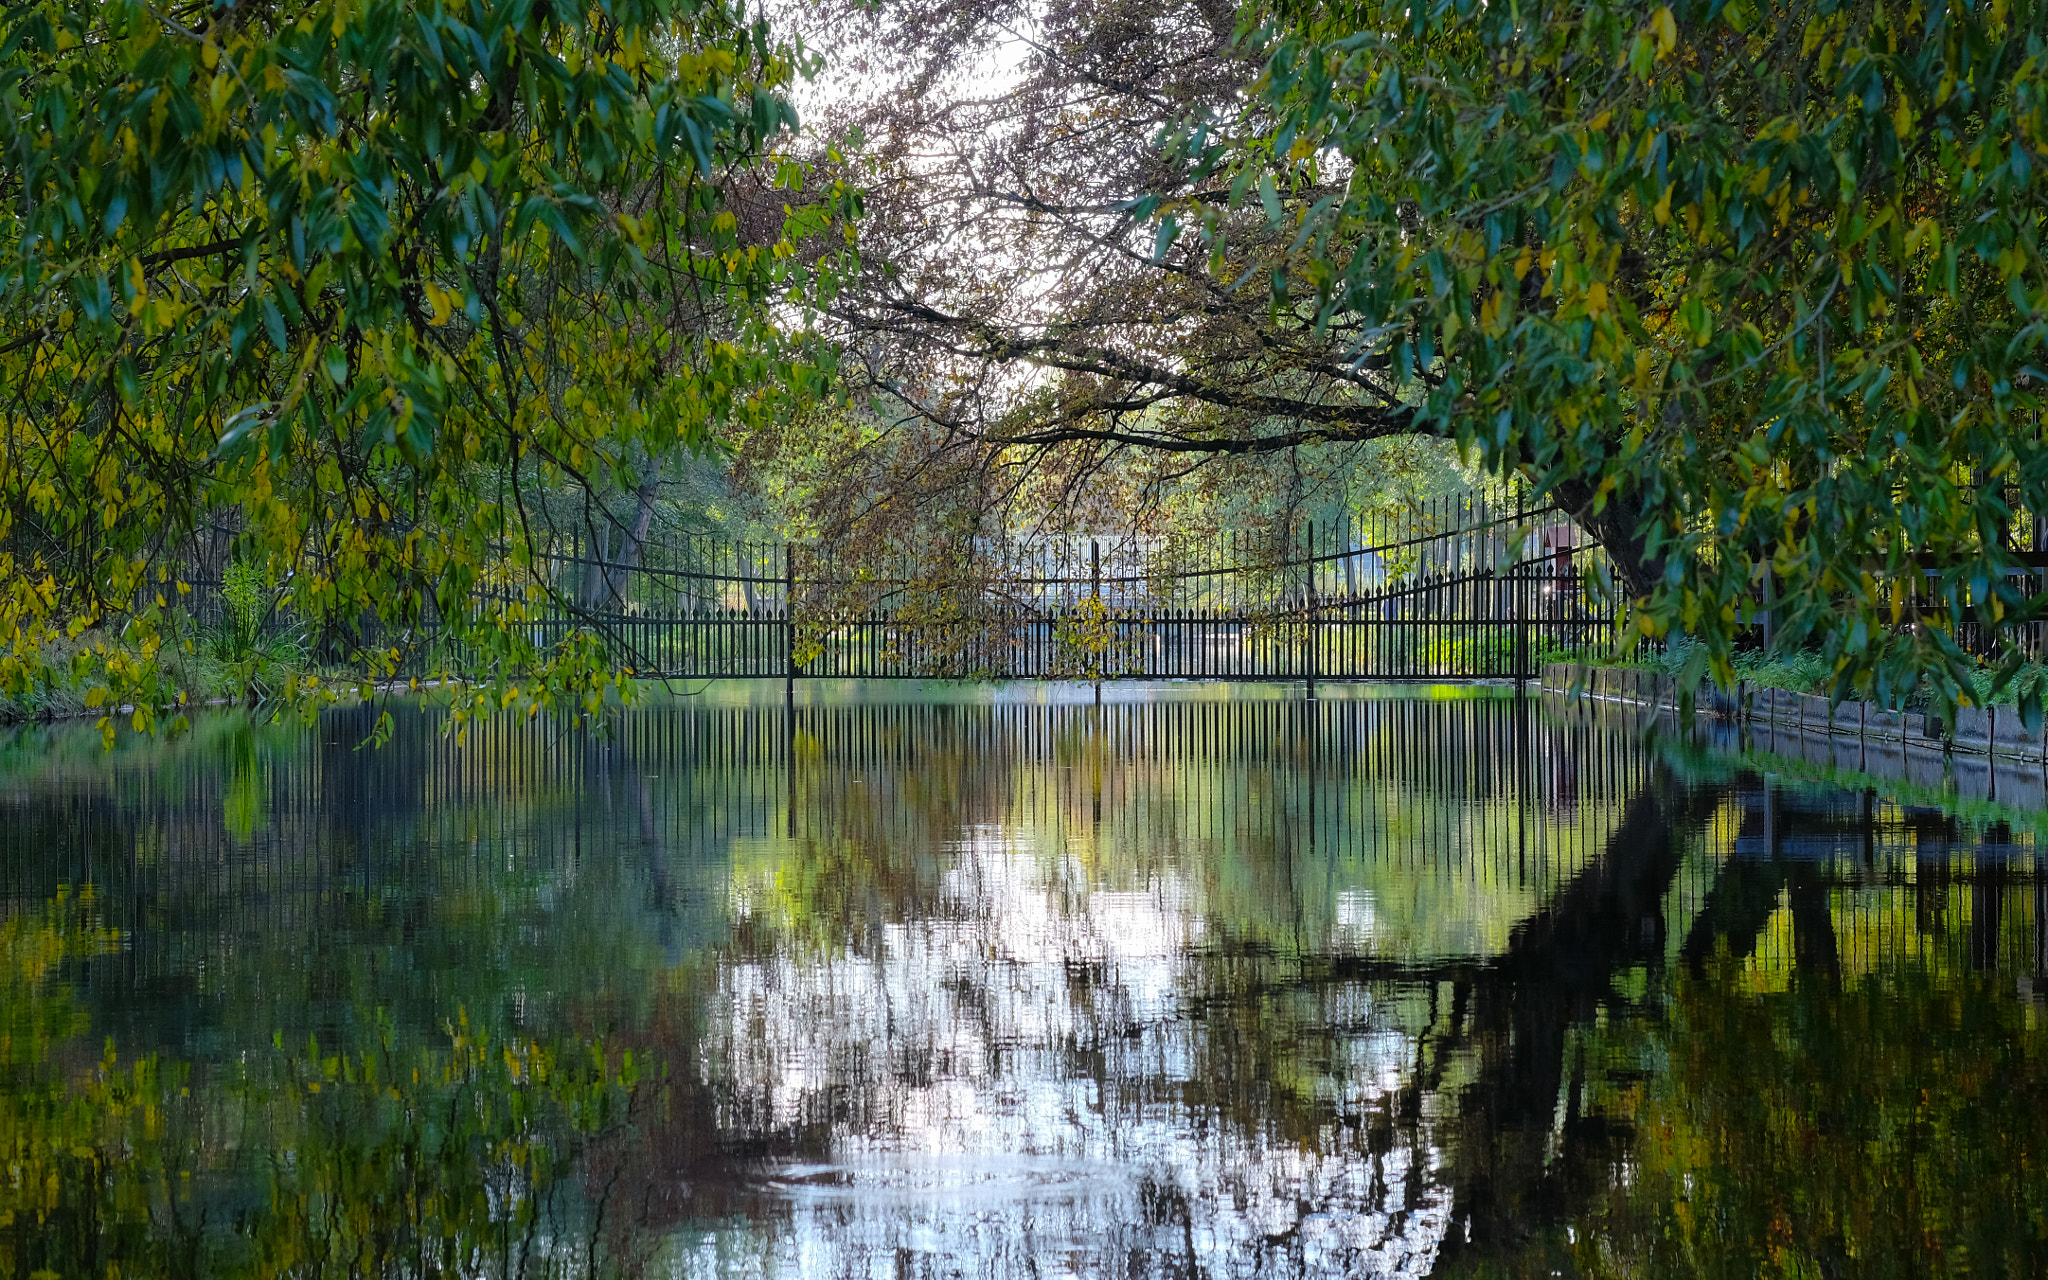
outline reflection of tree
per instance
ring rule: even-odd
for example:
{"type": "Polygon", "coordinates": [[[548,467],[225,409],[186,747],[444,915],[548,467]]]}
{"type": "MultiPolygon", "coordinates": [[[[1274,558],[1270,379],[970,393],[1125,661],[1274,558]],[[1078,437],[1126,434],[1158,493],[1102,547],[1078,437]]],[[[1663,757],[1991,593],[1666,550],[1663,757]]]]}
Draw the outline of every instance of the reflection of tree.
{"type": "MultiPolygon", "coordinates": [[[[2013,891],[2009,832],[1995,825],[1971,840],[1945,815],[1907,809],[1898,822],[1905,840],[1892,869],[1870,866],[1874,827],[1870,806],[1850,797],[1788,796],[1752,792],[1732,848],[1712,849],[1720,868],[1676,955],[1685,963],[1651,985],[1650,999],[1579,1018],[1553,1051],[1565,1070],[1528,1088],[1523,1105],[1535,1118],[1564,1113],[1552,1146],[1521,1162],[1524,1212],[1490,1241],[1455,1242],[1450,1258],[1487,1274],[1661,1276],[2036,1274],[2048,1189],[2033,1173],[2047,1153],[2048,1029],[2011,991],[2016,968],[2023,990],[2036,964],[2032,937],[2010,936],[2006,924],[2023,897],[2013,891]]],[[[1502,1146],[1515,1128],[1488,1113],[1480,1132],[1502,1146]]]]}
{"type": "Polygon", "coordinates": [[[1649,1079],[1629,1157],[1633,1176],[1614,1181],[1579,1214],[1583,1259],[1594,1274],[1750,1277],[1761,1274],[1889,1276],[2037,1274],[2048,1211],[2048,1184],[2038,1174],[2048,1155],[2048,1039],[2034,1012],[1989,977],[1904,964],[1855,983],[1801,982],[1782,992],[1756,994],[1730,961],[1679,979],[1666,1024],[1636,1031],[1669,1058],[1669,1070],[1649,1079]]]}
{"type": "Polygon", "coordinates": [[[78,1275],[513,1277],[619,1273],[631,1238],[605,1229],[607,1212],[623,1218],[641,1206],[609,1204],[617,1182],[602,1175],[633,1157],[636,1122],[678,1110],[658,1062],[580,1036],[548,1044],[526,1039],[499,1040],[458,1013],[437,1043],[408,1046],[380,1019],[358,1029],[349,1043],[247,1046],[223,1063],[120,1055],[110,1040],[100,1056],[60,969],[120,945],[89,894],[16,911],[0,927],[0,1143],[9,1161],[0,1185],[0,1278],[78,1275]]]}
{"type": "Polygon", "coordinates": [[[1397,1214],[1435,1208],[1437,1179],[1448,1176],[1453,1192],[1444,1261],[1455,1267],[1514,1253],[1574,1201],[1587,1168],[1612,1153],[1629,1132],[1587,1104],[1583,1068],[1573,1053],[1573,1033],[1607,1010],[1628,1008],[1620,987],[1627,971],[1659,968],[1666,953],[1664,901],[1680,865],[1683,830],[1723,802],[1726,787],[1681,790],[1668,779],[1653,779],[1627,799],[1603,850],[1513,932],[1504,953],[1431,962],[1357,956],[1305,960],[1294,973],[1274,977],[1255,954],[1208,960],[1188,975],[1193,993],[1214,992],[1203,1005],[1207,1094],[1243,1124],[1272,1129],[1294,1142],[1327,1142],[1332,1131],[1346,1132],[1397,1214]],[[1379,1030],[1402,1028],[1409,1055],[1397,1087],[1347,1112],[1316,1086],[1340,1059],[1346,1038],[1368,1028],[1345,1020],[1345,1006],[1381,1009],[1379,1030]]]}
{"type": "Polygon", "coordinates": [[[33,902],[65,881],[96,884],[108,915],[132,939],[118,959],[101,963],[88,998],[126,1049],[265,1042],[274,1030],[330,1032],[382,1007],[411,1032],[433,1032],[457,1004],[497,1022],[540,1029],[549,1018],[605,1004],[615,1017],[644,1015],[645,985],[614,981],[715,941],[723,921],[705,918],[723,897],[696,882],[724,871],[674,851],[679,823],[729,830],[731,796],[694,805],[647,774],[673,774],[658,741],[570,732],[550,723],[491,722],[457,745],[431,715],[399,707],[392,741],[380,751],[355,751],[365,717],[340,713],[311,733],[256,728],[234,717],[203,718],[194,738],[21,780],[10,792],[0,843],[16,903],[33,902]],[[269,814],[263,828],[232,831],[233,796],[257,785],[263,793],[237,802],[269,814]]]}
{"type": "Polygon", "coordinates": [[[1717,878],[1715,888],[1684,942],[1683,957],[1697,973],[1719,952],[1741,961],[1752,954],[1784,898],[1790,904],[1797,971],[1824,977],[1838,976],[1840,966],[1831,904],[1832,878],[1825,867],[1809,862],[1738,858],[1729,860],[1717,878]]]}
{"type": "MultiPolygon", "coordinates": [[[[872,717],[806,713],[799,755],[805,831],[792,843],[762,847],[743,879],[747,917],[725,967],[727,1013],[712,1016],[704,1056],[730,1096],[722,1127],[751,1149],[828,1162],[901,1141],[978,1152],[982,1123],[1031,1150],[1111,1151],[1146,1174],[1132,1256],[1198,1258],[1167,1243],[1199,1235],[1277,1272],[1373,1273],[1433,1251],[1449,1211],[1447,1113],[1475,1066],[1470,1029],[1476,984],[1540,986],[1528,973],[1624,915],[1634,936],[1640,898],[1655,913],[1676,859],[1599,881],[1602,859],[1658,838],[1620,799],[1649,780],[1622,768],[1583,788],[1569,826],[1553,821],[1542,860],[1515,843],[1519,806],[1536,804],[1520,761],[1530,742],[1512,704],[1169,704],[1139,708],[957,709],[872,717]],[[1481,950],[1426,950],[1418,940],[1519,938],[1514,915],[1560,895],[1547,934],[1510,961],[1481,950]],[[1434,910],[1488,913],[1481,927],[1452,932],[1427,927],[1434,910]],[[996,1101],[1007,1092],[1032,1099],[1029,1124],[996,1101]],[[1361,899],[1382,914],[1347,922],[1344,905],[1361,899]],[[1559,867],[1590,867],[1553,889],[1559,867]],[[1345,1234],[1316,1234],[1341,1218],[1345,1234]]],[[[1543,1015],[1567,1019],[1582,1001],[1563,1000],[1543,1015]]],[[[1614,973],[1584,982],[1611,995],[1614,973]]]]}
{"type": "MultiPolygon", "coordinates": [[[[1415,1064],[1397,1105],[1380,1118],[1374,1141],[1384,1146],[1402,1129],[1417,1148],[1426,1140],[1416,1123],[1455,1095],[1458,1114],[1452,1137],[1455,1232],[1445,1244],[1451,1255],[1468,1246],[1486,1252],[1536,1233],[1567,1191],[1553,1171],[1575,1169],[1577,1159],[1558,1160],[1555,1140],[1562,1140],[1571,1158],[1583,1147],[1603,1147],[1612,1136],[1602,1121],[1581,1111],[1577,1079],[1567,1088],[1569,1032],[1606,1007],[1622,1003],[1616,986],[1624,970],[1660,964],[1665,953],[1663,900],[1680,865],[1678,830],[1717,806],[1724,792],[1717,788],[1681,792],[1667,783],[1645,787],[1629,799],[1603,853],[1515,930],[1505,953],[1482,962],[1407,969],[1404,977],[1451,990],[1446,1008],[1431,1004],[1415,1064]],[[1563,1125],[1558,1124],[1560,1096],[1565,1098],[1563,1125]],[[1462,1057],[1473,1065],[1454,1071],[1462,1057]]],[[[1365,976],[1356,964],[1337,968],[1365,976]]]]}

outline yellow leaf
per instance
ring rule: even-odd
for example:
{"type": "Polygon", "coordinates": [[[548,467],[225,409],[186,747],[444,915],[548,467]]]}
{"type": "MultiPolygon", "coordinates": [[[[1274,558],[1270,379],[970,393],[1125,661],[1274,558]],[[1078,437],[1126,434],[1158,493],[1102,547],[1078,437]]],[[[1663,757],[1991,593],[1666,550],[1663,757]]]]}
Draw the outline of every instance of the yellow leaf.
{"type": "Polygon", "coordinates": [[[131,315],[139,318],[148,303],[146,275],[138,258],[130,257],[127,270],[131,290],[133,297],[129,307],[131,315]]]}
{"type": "Polygon", "coordinates": [[[1667,6],[1659,8],[1652,19],[1660,58],[1671,53],[1676,45],[1675,20],[1671,9],[1667,6]]]}
{"type": "Polygon", "coordinates": [[[1670,220],[1670,209],[1672,197],[1675,190],[1675,184],[1669,184],[1664,189],[1659,199],[1653,209],[1653,215],[1656,223],[1661,226],[1667,224],[1670,220]]]}
{"type": "Polygon", "coordinates": [[[445,325],[452,317],[454,309],[451,294],[435,282],[429,281],[423,283],[422,288],[430,309],[430,322],[436,326],[445,325]]]}

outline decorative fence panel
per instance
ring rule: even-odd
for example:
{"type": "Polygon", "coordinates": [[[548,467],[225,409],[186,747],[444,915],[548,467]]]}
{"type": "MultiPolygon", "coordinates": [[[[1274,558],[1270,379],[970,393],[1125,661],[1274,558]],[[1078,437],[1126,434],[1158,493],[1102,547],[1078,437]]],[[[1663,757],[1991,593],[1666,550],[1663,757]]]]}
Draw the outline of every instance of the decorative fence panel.
{"type": "Polygon", "coordinates": [[[639,674],[662,677],[1320,680],[1423,680],[1530,677],[1543,659],[1607,642],[1611,612],[1587,585],[1594,550],[1553,507],[1457,499],[1417,505],[1402,517],[1361,528],[1303,525],[1274,537],[1068,537],[981,545],[955,565],[852,566],[810,547],[694,540],[652,548],[632,567],[576,556],[543,557],[537,568],[551,587],[550,606],[532,623],[535,640],[547,644],[582,626],[596,631],[639,674]]]}
{"type": "MultiPolygon", "coordinates": [[[[1079,536],[984,542],[950,563],[851,563],[818,547],[693,536],[596,549],[569,541],[534,557],[531,567],[488,574],[482,596],[518,605],[529,640],[545,649],[582,630],[598,636],[621,664],[648,678],[893,678],[1299,680],[1435,680],[1531,677],[1543,662],[1608,642],[1611,610],[1590,588],[1599,555],[1554,507],[1462,497],[1410,505],[1398,518],[1215,536],[1079,536]]],[[[181,577],[194,588],[187,607],[201,627],[224,625],[221,583],[233,541],[229,530],[206,529],[182,556],[181,577]]],[[[386,636],[367,614],[352,640],[404,645],[431,639],[440,628],[428,616],[407,636],[386,636]]],[[[265,625],[289,628],[291,620],[272,613],[265,625]]]]}
{"type": "MultiPolygon", "coordinates": [[[[892,678],[1306,680],[1440,680],[1531,677],[1543,664],[1610,644],[1613,606],[1588,584],[1602,580],[1601,553],[1558,509],[1516,495],[1502,502],[1467,495],[1416,503],[1368,523],[1298,524],[1282,532],[1076,536],[984,541],[953,563],[851,563],[819,547],[689,536],[633,543],[615,528],[594,547],[571,536],[484,588],[483,595],[521,602],[529,638],[544,647],[588,630],[638,674],[658,678],[892,678]]],[[[1899,583],[1906,625],[1943,628],[1967,651],[1994,660],[2014,651],[2048,661],[2048,621],[1985,623],[1981,584],[1944,595],[1935,565],[1923,555],[1921,569],[1899,583]]],[[[234,553],[235,528],[208,524],[190,535],[170,554],[183,612],[204,632],[230,626],[224,581],[234,553]]],[[[432,613],[395,635],[369,613],[315,636],[283,608],[278,584],[270,584],[260,627],[335,657],[362,643],[403,648],[432,641],[439,628],[432,613]]],[[[2048,522],[2006,493],[1993,532],[2018,562],[2001,586],[2031,600],[2048,593],[2048,522]]],[[[1737,636],[1745,645],[1773,646],[1773,583],[1759,579],[1737,636]]]]}
{"type": "Polygon", "coordinates": [[[689,537],[647,546],[638,562],[630,566],[577,554],[550,554],[535,557],[535,571],[551,592],[538,616],[529,623],[536,645],[549,646],[579,628],[595,629],[638,674],[673,678],[786,676],[790,659],[790,547],[774,543],[689,537]]]}

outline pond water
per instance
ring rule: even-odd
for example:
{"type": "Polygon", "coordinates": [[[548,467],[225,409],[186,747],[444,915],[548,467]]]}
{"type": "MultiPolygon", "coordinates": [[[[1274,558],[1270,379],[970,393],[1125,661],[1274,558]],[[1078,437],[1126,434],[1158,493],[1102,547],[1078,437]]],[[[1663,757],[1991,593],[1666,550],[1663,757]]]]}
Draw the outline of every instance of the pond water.
{"type": "Polygon", "coordinates": [[[101,750],[93,732],[37,728],[0,739],[0,1149],[0,1275],[1142,1276],[2027,1274],[2048,1257],[2048,883],[2032,821],[1985,805],[1964,813],[1777,777],[1606,713],[1511,697],[1179,687],[1114,692],[845,690],[787,711],[768,691],[733,687],[630,711],[606,736],[510,718],[449,735],[433,708],[397,706],[389,745],[358,750],[370,713],[335,713],[310,730],[215,716],[178,741],[101,750]]]}

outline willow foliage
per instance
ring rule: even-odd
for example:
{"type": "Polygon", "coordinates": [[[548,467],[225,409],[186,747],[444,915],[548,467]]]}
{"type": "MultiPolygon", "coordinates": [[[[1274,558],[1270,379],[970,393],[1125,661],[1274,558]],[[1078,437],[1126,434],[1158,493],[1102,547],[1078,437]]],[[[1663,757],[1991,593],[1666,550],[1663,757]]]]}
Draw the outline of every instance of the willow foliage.
{"type": "Polygon", "coordinates": [[[288,608],[376,672],[430,624],[476,668],[505,672],[493,700],[597,700],[619,672],[588,633],[545,649],[517,623],[544,583],[530,568],[547,537],[531,520],[537,494],[559,485],[594,489],[677,449],[704,446],[721,424],[759,422],[814,385],[824,369],[798,323],[835,261],[791,246],[832,229],[853,201],[841,191],[809,204],[778,191],[804,175],[767,149],[796,120],[785,94],[806,56],[720,0],[324,0],[170,5],[105,0],[8,6],[0,25],[0,455],[0,682],[15,690],[41,677],[65,630],[87,646],[77,659],[109,706],[132,701],[137,729],[154,723],[152,663],[167,634],[191,531],[210,520],[240,529],[238,552],[282,586],[288,608]]]}
{"type": "Polygon", "coordinates": [[[1985,627],[2012,674],[2022,655],[2021,627],[2044,616],[2016,547],[2048,508],[2048,447],[2040,428],[2048,291],[2040,240],[2048,167],[2048,6],[2004,0],[1959,4],[1741,0],[1359,3],[1271,11],[1252,37],[1267,59],[1252,108],[1232,126],[1208,125],[1183,139],[1212,176],[1214,195],[1168,207],[1178,221],[1218,223],[1215,206],[1259,200],[1310,260],[1271,277],[1276,302],[1363,333],[1351,358],[1399,378],[1420,421],[1552,486],[1585,484],[1638,545],[1618,566],[1640,634],[1693,633],[1725,676],[1738,628],[1753,621],[1769,574],[1781,641],[1817,645],[1834,665],[1838,687],[1894,701],[1930,684],[1938,698],[1965,696],[1962,626],[1985,627]]]}

